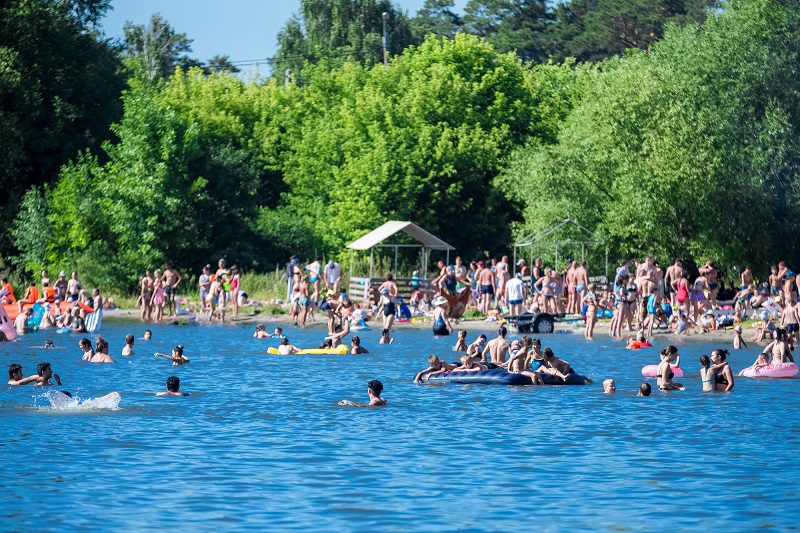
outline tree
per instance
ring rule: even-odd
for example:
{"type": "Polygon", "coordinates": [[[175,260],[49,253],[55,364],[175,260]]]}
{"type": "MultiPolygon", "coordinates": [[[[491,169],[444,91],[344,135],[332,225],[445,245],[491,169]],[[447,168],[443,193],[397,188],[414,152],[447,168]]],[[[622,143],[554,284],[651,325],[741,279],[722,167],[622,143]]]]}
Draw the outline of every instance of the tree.
{"type": "Polygon", "coordinates": [[[229,55],[216,55],[209,59],[205,68],[212,73],[221,73],[225,72],[232,73],[237,73],[241,70],[232,63],[231,63],[229,55]]]}
{"type": "Polygon", "coordinates": [[[349,61],[369,66],[383,62],[382,42],[383,22],[382,13],[388,13],[386,24],[388,40],[388,52],[394,55],[401,53],[412,41],[409,19],[388,0],[302,0],[299,14],[291,18],[278,35],[278,51],[271,61],[274,76],[282,80],[286,69],[290,70],[302,82],[301,72],[305,63],[316,64],[323,62],[331,68],[349,61]]]}
{"type": "Polygon", "coordinates": [[[468,0],[463,19],[464,31],[485,38],[499,53],[514,52],[522,59],[526,61],[541,62],[546,56],[544,33],[550,17],[545,0],[468,0]]]}
{"type": "Polygon", "coordinates": [[[125,50],[128,57],[132,59],[134,64],[143,71],[147,79],[152,80],[167,78],[172,74],[177,66],[197,66],[188,55],[191,51],[191,40],[183,33],[177,33],[161,15],[157,13],[152,15],[149,25],[136,25],[131,22],[126,22],[124,29],[124,36],[125,50]]]}
{"type": "Polygon", "coordinates": [[[621,2],[617,0],[572,0],[566,3],[556,4],[554,11],[554,22],[548,26],[547,37],[550,55],[559,62],[567,57],[574,57],[581,61],[599,61],[620,53],[629,48],[650,50],[654,43],[662,38],[667,24],[671,22],[682,24],[705,21],[707,10],[718,5],[718,0],[627,0],[621,2]]]}
{"type": "Polygon", "coordinates": [[[121,116],[122,108],[119,96],[126,83],[117,49],[97,31],[94,26],[108,7],[108,2],[101,0],[9,0],[0,7],[0,192],[0,258],[16,253],[8,232],[17,213],[25,191],[54,181],[61,166],[81,150],[88,148],[95,150],[110,134],[109,125],[121,116]]]}
{"type": "Polygon", "coordinates": [[[461,28],[462,24],[461,18],[454,10],[455,3],[454,0],[426,0],[425,5],[419,10],[414,18],[410,21],[411,29],[416,41],[421,43],[428,34],[432,34],[445,37],[452,39],[461,28]]]}

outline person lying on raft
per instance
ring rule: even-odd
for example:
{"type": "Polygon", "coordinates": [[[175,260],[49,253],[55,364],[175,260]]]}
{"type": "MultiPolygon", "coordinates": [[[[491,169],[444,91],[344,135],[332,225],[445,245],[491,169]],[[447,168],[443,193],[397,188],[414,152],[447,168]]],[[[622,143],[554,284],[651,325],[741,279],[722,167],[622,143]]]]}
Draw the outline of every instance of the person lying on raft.
{"type": "Polygon", "coordinates": [[[414,383],[419,383],[422,378],[426,383],[431,376],[454,370],[457,366],[440,360],[436,355],[430,355],[428,359],[429,367],[419,372],[414,379],[414,383]]]}
{"type": "Polygon", "coordinates": [[[36,382],[40,379],[38,374],[23,378],[23,374],[21,365],[17,364],[11,364],[8,370],[9,378],[8,385],[15,386],[25,385],[36,382]]]}
{"type": "Polygon", "coordinates": [[[464,354],[466,355],[462,355],[460,359],[462,363],[461,365],[453,369],[452,372],[479,372],[488,368],[481,364],[476,362],[471,356],[464,354]]]}
{"type": "Polygon", "coordinates": [[[368,404],[364,404],[352,402],[345,400],[339,401],[337,405],[359,407],[372,407],[385,406],[387,405],[387,401],[379,396],[383,390],[383,384],[378,380],[371,380],[368,384],[368,393],[370,400],[368,404]]]}
{"type": "Polygon", "coordinates": [[[369,351],[360,345],[360,338],[357,336],[353,336],[351,340],[351,348],[350,352],[352,355],[363,354],[369,353],[369,351]]]}
{"type": "Polygon", "coordinates": [[[290,344],[289,338],[284,337],[281,342],[281,344],[278,348],[278,355],[289,355],[297,353],[301,350],[300,349],[290,344]]]}
{"type": "Polygon", "coordinates": [[[183,354],[184,349],[183,345],[179,345],[172,349],[172,354],[168,355],[156,352],[154,355],[156,357],[163,357],[168,359],[172,361],[174,366],[178,366],[183,365],[190,362],[190,359],[183,354]]]}
{"type": "Polygon", "coordinates": [[[161,391],[155,394],[157,396],[189,396],[190,393],[180,392],[180,379],[176,376],[170,376],[166,381],[166,385],[167,391],[161,391]]]}

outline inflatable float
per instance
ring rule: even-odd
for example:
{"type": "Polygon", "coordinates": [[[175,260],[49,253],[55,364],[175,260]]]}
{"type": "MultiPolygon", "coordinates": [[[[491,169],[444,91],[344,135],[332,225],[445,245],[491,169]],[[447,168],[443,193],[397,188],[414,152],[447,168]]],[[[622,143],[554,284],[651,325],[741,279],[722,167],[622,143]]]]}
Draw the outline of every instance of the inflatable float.
{"type": "Polygon", "coordinates": [[[102,309],[98,309],[98,310],[90,312],[87,311],[87,315],[85,321],[86,332],[90,334],[94,334],[98,332],[102,323],[103,311],[102,309]]]}
{"type": "MultiPolygon", "coordinates": [[[[659,365],[647,365],[642,368],[642,373],[643,377],[656,377],[658,372],[659,365]]],[[[672,369],[675,378],[683,378],[683,373],[681,368],[674,365],[670,365],[672,369]]]]}
{"type": "MultiPolygon", "coordinates": [[[[532,385],[530,377],[522,374],[510,373],[503,369],[490,369],[477,372],[449,372],[430,376],[428,383],[439,382],[445,382],[465,384],[512,385],[532,385]]],[[[566,382],[557,377],[546,374],[542,374],[543,381],[547,385],[584,385],[585,381],[579,374],[570,374],[566,382]]]]}
{"type": "MultiPolygon", "coordinates": [[[[342,355],[348,354],[351,348],[346,345],[340,345],[334,348],[316,349],[302,349],[296,354],[319,354],[342,355]]],[[[269,354],[278,355],[279,353],[277,348],[271,347],[267,349],[269,354]]]]}
{"type": "Polygon", "coordinates": [[[769,364],[768,365],[756,368],[754,366],[748,367],[740,371],[738,375],[744,377],[748,377],[753,378],[757,377],[780,378],[785,378],[792,377],[798,374],[800,367],[796,364],[792,362],[787,363],[769,364]]]}
{"type": "Polygon", "coordinates": [[[0,341],[10,341],[16,339],[16,331],[13,322],[4,309],[0,309],[0,341]]]}
{"type": "MultiPolygon", "coordinates": [[[[13,322],[19,314],[19,309],[17,304],[3,304],[2,307],[12,321],[13,322]]],[[[59,304],[59,308],[62,314],[71,309],[73,305],[71,302],[61,301],[59,304]]],[[[23,310],[33,305],[35,309],[36,306],[42,307],[39,303],[32,304],[27,302],[23,302],[23,310]]],[[[55,312],[54,311],[51,307],[51,312],[55,312]]],[[[40,322],[35,325],[38,326],[40,322]]],[[[41,316],[40,319],[41,322],[41,316]]]]}

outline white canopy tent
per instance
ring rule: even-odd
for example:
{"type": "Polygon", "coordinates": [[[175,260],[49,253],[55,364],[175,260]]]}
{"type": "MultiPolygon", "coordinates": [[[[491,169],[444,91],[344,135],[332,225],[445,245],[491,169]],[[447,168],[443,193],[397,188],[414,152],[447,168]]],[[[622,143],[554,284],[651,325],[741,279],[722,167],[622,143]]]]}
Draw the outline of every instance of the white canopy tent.
{"type": "MultiPolygon", "coordinates": [[[[531,266],[533,266],[533,247],[537,245],[555,245],[555,268],[558,269],[558,249],[559,245],[564,246],[577,245],[581,245],[581,261],[585,260],[585,247],[590,246],[594,247],[600,244],[597,240],[563,240],[565,241],[552,240],[557,232],[566,226],[572,225],[578,229],[580,233],[586,234],[594,239],[594,233],[578,223],[569,219],[565,219],[556,225],[544,231],[531,233],[519,242],[515,244],[514,253],[514,263],[516,266],[517,258],[517,248],[527,247],[531,247],[531,266]]],[[[608,278],[608,250],[606,250],[605,259],[605,277],[608,278]]]]}
{"type": "Polygon", "coordinates": [[[395,248],[394,273],[396,278],[398,252],[398,248],[422,248],[423,277],[427,277],[427,269],[426,252],[433,250],[443,250],[447,252],[447,261],[449,265],[449,252],[455,248],[410,221],[389,221],[346,246],[351,250],[350,273],[352,279],[353,255],[355,250],[364,251],[370,249],[370,268],[369,277],[373,278],[373,270],[374,248],[379,247],[395,248]],[[380,244],[385,240],[401,231],[416,240],[419,244],[380,244]]]}

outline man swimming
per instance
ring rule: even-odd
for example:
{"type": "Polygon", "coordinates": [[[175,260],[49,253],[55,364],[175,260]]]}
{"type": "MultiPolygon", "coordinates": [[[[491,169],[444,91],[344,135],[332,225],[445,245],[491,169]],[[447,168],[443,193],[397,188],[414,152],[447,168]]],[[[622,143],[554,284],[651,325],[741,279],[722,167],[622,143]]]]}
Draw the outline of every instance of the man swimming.
{"type": "Polygon", "coordinates": [[[51,364],[48,362],[43,362],[38,365],[37,369],[38,377],[37,386],[52,386],[53,384],[50,380],[51,378],[55,379],[57,385],[61,385],[62,383],[59,375],[52,372],[51,364]]]}
{"type": "Polygon", "coordinates": [[[176,376],[170,376],[166,381],[166,385],[167,391],[161,391],[155,394],[157,396],[189,396],[190,393],[180,392],[180,379],[176,376]]]}
{"type": "Polygon", "coordinates": [[[371,380],[368,384],[368,393],[370,400],[368,404],[355,403],[345,400],[338,402],[338,405],[358,407],[365,407],[372,406],[370,407],[387,406],[387,401],[379,396],[383,390],[383,386],[381,382],[377,380],[371,380]]]}
{"type": "Polygon", "coordinates": [[[15,386],[25,385],[39,381],[39,374],[23,378],[23,374],[21,365],[17,364],[11,364],[8,370],[9,378],[8,385],[15,386]]]}

